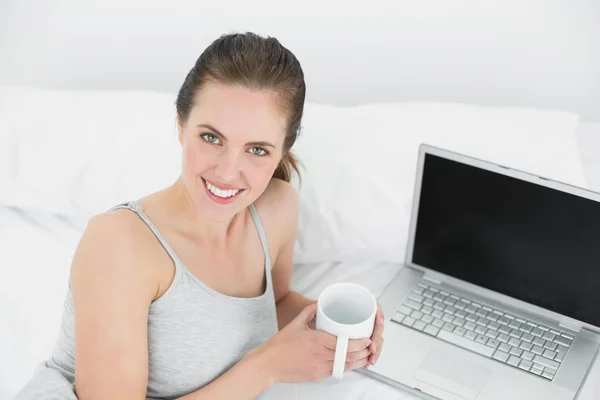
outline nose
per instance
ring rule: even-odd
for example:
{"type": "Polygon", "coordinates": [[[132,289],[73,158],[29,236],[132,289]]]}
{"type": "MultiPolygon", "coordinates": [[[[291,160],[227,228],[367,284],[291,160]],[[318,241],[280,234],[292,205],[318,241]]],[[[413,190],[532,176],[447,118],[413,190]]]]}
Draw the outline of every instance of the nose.
{"type": "Polygon", "coordinates": [[[219,179],[220,179],[224,182],[233,182],[237,180],[239,176],[240,172],[240,157],[234,152],[224,152],[219,158],[215,169],[215,173],[219,179]]]}

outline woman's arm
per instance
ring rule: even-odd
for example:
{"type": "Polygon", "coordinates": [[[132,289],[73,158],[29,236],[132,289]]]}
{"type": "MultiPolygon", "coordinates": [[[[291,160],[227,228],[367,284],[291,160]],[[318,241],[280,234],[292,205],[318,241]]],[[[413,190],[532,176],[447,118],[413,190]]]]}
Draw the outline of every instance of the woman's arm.
{"type": "MultiPolygon", "coordinates": [[[[149,306],[157,295],[159,282],[156,271],[148,267],[153,265],[149,231],[140,228],[139,219],[126,211],[118,211],[114,213],[99,215],[91,220],[77,248],[72,265],[71,284],[75,315],[76,351],[75,391],[80,400],[107,399],[146,400],[148,374],[148,356],[147,327],[149,306]]],[[[253,351],[223,375],[201,389],[186,396],[182,399],[254,399],[276,381],[277,377],[273,368],[272,355],[264,346],[253,351]]]]}

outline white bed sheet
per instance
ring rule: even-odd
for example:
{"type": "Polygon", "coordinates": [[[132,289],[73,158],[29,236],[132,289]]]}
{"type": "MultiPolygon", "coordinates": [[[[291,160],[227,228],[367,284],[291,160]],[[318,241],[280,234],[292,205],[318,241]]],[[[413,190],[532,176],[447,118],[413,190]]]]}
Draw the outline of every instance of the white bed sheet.
{"type": "MultiPolygon", "coordinates": [[[[43,213],[0,207],[0,277],[2,284],[0,295],[0,399],[10,399],[32,374],[36,365],[50,355],[59,326],[71,259],[83,228],[85,221],[74,221],[43,213]]],[[[378,296],[401,266],[387,263],[321,263],[317,264],[296,265],[292,281],[292,288],[314,299],[329,284],[340,281],[360,282],[378,296]]],[[[271,398],[300,399],[326,398],[330,400],[389,399],[413,399],[412,395],[389,386],[356,372],[346,373],[343,382],[329,378],[317,383],[308,383],[289,385],[278,385],[270,390],[271,398]]],[[[588,187],[600,192],[600,123],[594,124],[582,124],[578,135],[588,187]]],[[[600,361],[597,361],[579,397],[584,400],[600,399],[600,361]]]]}

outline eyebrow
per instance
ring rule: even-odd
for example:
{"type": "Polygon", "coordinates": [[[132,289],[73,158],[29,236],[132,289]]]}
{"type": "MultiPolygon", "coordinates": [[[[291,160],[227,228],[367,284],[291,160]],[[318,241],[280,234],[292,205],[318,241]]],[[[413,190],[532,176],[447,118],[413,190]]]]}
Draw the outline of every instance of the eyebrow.
{"type": "MultiPolygon", "coordinates": [[[[249,142],[245,145],[249,146],[264,147],[269,147],[276,148],[276,146],[269,142],[265,141],[255,141],[253,142],[249,142]]],[[[205,128],[210,130],[212,131],[217,135],[226,140],[227,140],[226,136],[224,135],[210,124],[198,124],[197,127],[201,128],[205,128]]]]}

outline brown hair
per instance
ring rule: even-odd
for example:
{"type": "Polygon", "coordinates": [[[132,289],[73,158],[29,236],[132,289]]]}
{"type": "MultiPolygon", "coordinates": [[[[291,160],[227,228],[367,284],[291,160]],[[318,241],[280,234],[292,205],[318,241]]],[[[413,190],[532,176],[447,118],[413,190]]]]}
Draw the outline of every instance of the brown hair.
{"type": "Polygon", "coordinates": [[[272,90],[277,96],[279,105],[288,117],[288,122],[281,161],[272,176],[290,182],[294,173],[300,178],[299,162],[290,151],[299,134],[304,105],[306,88],[303,71],[297,58],[276,39],[271,37],[265,37],[250,32],[223,35],[210,44],[199,57],[180,88],[176,102],[177,113],[181,121],[186,121],[192,108],[195,93],[208,80],[230,84],[240,84],[250,88],[272,90]]]}

